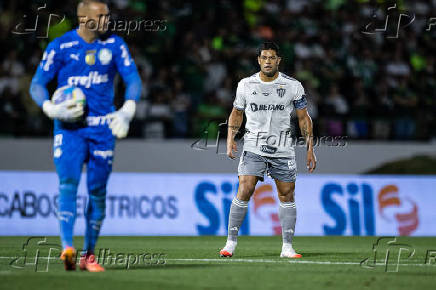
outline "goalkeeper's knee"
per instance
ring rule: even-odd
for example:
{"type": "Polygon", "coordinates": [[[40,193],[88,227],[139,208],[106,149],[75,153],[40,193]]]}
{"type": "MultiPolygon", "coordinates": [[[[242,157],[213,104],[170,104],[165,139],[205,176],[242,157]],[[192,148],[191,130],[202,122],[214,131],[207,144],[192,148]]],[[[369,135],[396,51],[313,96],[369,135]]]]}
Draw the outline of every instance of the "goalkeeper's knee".
{"type": "Polygon", "coordinates": [[[105,186],[98,186],[90,189],[89,196],[89,200],[87,209],[86,214],[87,219],[94,222],[95,226],[97,227],[101,226],[101,223],[104,219],[106,215],[105,213],[106,207],[106,191],[105,186]]]}

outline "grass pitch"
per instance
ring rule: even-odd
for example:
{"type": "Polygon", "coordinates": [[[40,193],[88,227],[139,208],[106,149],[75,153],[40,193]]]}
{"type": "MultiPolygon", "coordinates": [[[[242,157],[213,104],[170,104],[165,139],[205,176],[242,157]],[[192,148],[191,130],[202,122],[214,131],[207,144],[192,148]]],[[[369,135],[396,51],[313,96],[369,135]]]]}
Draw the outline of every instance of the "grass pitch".
{"type": "MultiPolygon", "coordinates": [[[[240,237],[237,250],[233,258],[219,258],[218,252],[225,242],[225,237],[204,237],[101,237],[98,244],[99,248],[108,249],[114,259],[110,259],[107,251],[105,265],[107,271],[103,273],[73,272],[65,272],[62,265],[58,259],[47,259],[49,246],[32,244],[25,246],[27,259],[13,257],[23,257],[23,243],[27,241],[27,237],[0,237],[0,289],[116,289],[121,290],[142,289],[336,289],[434,289],[436,280],[436,238],[421,238],[399,237],[393,246],[379,245],[376,265],[372,265],[374,255],[373,246],[378,237],[295,237],[294,248],[303,255],[302,259],[292,260],[280,259],[281,237],[240,237]],[[34,262],[37,248],[40,249],[37,269],[34,262]],[[369,258],[369,264],[359,265],[364,258],[369,258]],[[388,247],[389,257],[386,267],[385,259],[388,247]],[[128,270],[126,259],[131,259],[128,270]],[[399,248],[406,248],[399,255],[399,248]]],[[[47,237],[47,243],[58,244],[60,240],[56,237],[47,237]]],[[[75,241],[75,245],[81,245],[83,240],[80,236],[75,241]]],[[[58,255],[54,249],[52,256],[58,255]]]]}

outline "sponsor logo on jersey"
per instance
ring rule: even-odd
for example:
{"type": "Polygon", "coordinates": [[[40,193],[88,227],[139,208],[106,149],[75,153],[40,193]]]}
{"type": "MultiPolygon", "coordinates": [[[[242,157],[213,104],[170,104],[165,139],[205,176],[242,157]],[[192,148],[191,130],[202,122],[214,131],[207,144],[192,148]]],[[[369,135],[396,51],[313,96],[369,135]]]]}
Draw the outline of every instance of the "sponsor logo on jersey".
{"type": "Polygon", "coordinates": [[[98,42],[102,44],[106,44],[115,43],[115,38],[111,37],[112,38],[109,38],[105,40],[98,40],[98,42]]]}
{"type": "Polygon", "coordinates": [[[88,50],[87,52],[86,50],[85,62],[89,65],[94,65],[95,63],[95,58],[96,50],[88,50]]]}
{"type": "Polygon", "coordinates": [[[103,150],[94,150],[93,155],[95,156],[99,156],[105,159],[109,158],[107,157],[112,157],[113,155],[113,151],[111,150],[101,151],[103,150]]]}
{"type": "Polygon", "coordinates": [[[283,111],[285,107],[283,104],[261,104],[259,105],[255,103],[250,103],[251,110],[254,112],[259,111],[283,111]]]}
{"type": "Polygon", "coordinates": [[[107,74],[102,74],[102,75],[97,71],[91,71],[88,76],[73,76],[68,78],[68,84],[72,86],[78,86],[78,85],[82,86],[86,88],[90,88],[92,84],[93,85],[97,85],[99,84],[108,82],[109,79],[107,74]]]}
{"type": "Polygon", "coordinates": [[[270,93],[261,93],[265,96],[269,96],[270,93]]]}
{"type": "Polygon", "coordinates": [[[71,48],[71,47],[79,44],[79,42],[77,41],[73,41],[71,42],[62,43],[61,42],[60,47],[61,50],[65,48],[71,48]]]}
{"type": "Polygon", "coordinates": [[[285,95],[286,89],[282,88],[278,88],[277,91],[278,96],[281,98],[285,95]]]}
{"type": "Polygon", "coordinates": [[[104,48],[100,50],[98,56],[99,59],[101,64],[104,65],[105,65],[109,64],[112,59],[112,54],[111,50],[107,49],[108,48],[104,48]]]}
{"type": "Polygon", "coordinates": [[[110,124],[111,120],[112,119],[108,116],[89,116],[85,118],[88,125],[89,126],[97,126],[101,125],[110,124]]]}
{"type": "Polygon", "coordinates": [[[261,145],[260,147],[260,151],[266,153],[271,154],[275,154],[277,150],[277,148],[272,146],[266,145],[261,145]]]}
{"type": "Polygon", "coordinates": [[[257,93],[258,92],[254,91],[253,90],[252,95],[256,95],[257,93]]]}
{"type": "Polygon", "coordinates": [[[79,59],[79,53],[75,54],[70,54],[70,58],[75,60],[78,61],[79,59]]]}

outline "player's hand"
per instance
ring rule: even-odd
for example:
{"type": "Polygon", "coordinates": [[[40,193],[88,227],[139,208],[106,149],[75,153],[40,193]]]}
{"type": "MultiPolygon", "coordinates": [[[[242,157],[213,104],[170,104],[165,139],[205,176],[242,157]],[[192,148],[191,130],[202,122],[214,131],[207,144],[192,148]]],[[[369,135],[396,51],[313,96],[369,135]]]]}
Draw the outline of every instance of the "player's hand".
{"type": "Polygon", "coordinates": [[[42,106],[44,112],[49,118],[54,119],[58,119],[65,122],[75,122],[79,120],[83,116],[84,112],[84,108],[82,104],[78,104],[73,100],[66,100],[65,102],[58,104],[53,104],[49,99],[43,103],[43,108],[42,106]]]}
{"type": "Polygon", "coordinates": [[[315,170],[317,161],[316,162],[316,157],[312,149],[307,152],[307,168],[309,172],[310,173],[311,173],[315,170]]]}
{"type": "Polygon", "coordinates": [[[112,134],[118,138],[125,138],[127,135],[129,129],[130,119],[126,114],[119,110],[115,112],[108,115],[106,116],[110,118],[110,121],[111,119],[109,126],[112,131],[112,134]]]}
{"type": "Polygon", "coordinates": [[[227,156],[231,159],[235,159],[234,152],[237,152],[237,145],[235,141],[233,140],[227,142],[227,156]]]}
{"type": "Polygon", "coordinates": [[[107,115],[110,120],[109,128],[112,130],[112,134],[118,138],[126,138],[128,131],[130,122],[133,117],[135,112],[136,106],[135,101],[129,100],[125,102],[122,108],[115,112],[107,115]]]}

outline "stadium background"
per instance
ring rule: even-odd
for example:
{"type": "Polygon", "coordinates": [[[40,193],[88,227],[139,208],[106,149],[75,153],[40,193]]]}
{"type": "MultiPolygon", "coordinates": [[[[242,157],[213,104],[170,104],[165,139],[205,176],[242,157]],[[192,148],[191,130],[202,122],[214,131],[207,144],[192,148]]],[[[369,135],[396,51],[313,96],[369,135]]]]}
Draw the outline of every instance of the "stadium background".
{"type": "MultiPolygon", "coordinates": [[[[219,126],[228,118],[238,80],[257,71],[256,48],[263,40],[272,40],[280,44],[283,60],[282,71],[302,81],[307,93],[316,136],[328,137],[315,148],[319,162],[316,175],[305,175],[304,147],[297,147],[297,162],[300,174],[296,192],[299,206],[297,234],[312,235],[435,235],[434,188],[436,184],[435,115],[435,31],[426,29],[436,7],[436,1],[391,2],[375,1],[264,1],[256,0],[234,1],[140,1],[110,0],[113,20],[152,20],[161,23],[149,31],[118,31],[126,40],[139,69],[143,83],[143,91],[128,139],[118,142],[113,173],[108,190],[109,199],[108,218],[102,234],[115,235],[226,235],[227,216],[231,199],[237,188],[236,161],[229,161],[224,154],[225,126],[219,126]],[[372,21],[377,28],[384,23],[387,7],[398,5],[391,13],[391,21],[385,32],[365,31],[365,26],[372,21]],[[392,37],[396,31],[396,17],[402,12],[415,14],[415,20],[408,26],[401,22],[398,38],[392,37]],[[138,226],[128,227],[133,222],[138,226]]],[[[75,1],[15,1],[0,3],[0,135],[0,180],[0,213],[1,235],[57,234],[55,214],[57,183],[51,156],[51,122],[32,101],[28,93],[29,83],[45,47],[49,41],[76,26],[75,1]],[[16,34],[18,24],[32,28],[37,9],[45,4],[38,21],[48,23],[48,14],[66,15],[66,20],[48,29],[42,25],[30,34],[16,34]]],[[[268,178],[266,183],[258,185],[243,234],[262,235],[279,235],[275,189],[268,178]]],[[[123,87],[118,79],[116,105],[122,103],[123,87]]],[[[83,206],[87,197],[83,178],[79,193],[83,206]]],[[[83,223],[79,216],[77,234],[83,232],[83,223]]]]}
{"type": "MultiPolygon", "coordinates": [[[[106,289],[284,289],[433,289],[435,284],[436,238],[436,167],[435,74],[436,28],[425,30],[436,16],[436,0],[399,1],[367,0],[210,0],[206,1],[152,0],[110,0],[113,19],[124,21],[154,21],[147,31],[118,32],[127,42],[141,74],[143,91],[128,139],[117,141],[113,174],[109,180],[106,218],[97,247],[125,257],[135,256],[135,263],[105,261],[106,273],[65,273],[58,256],[60,251],[56,213],[58,181],[53,164],[52,123],[31,100],[28,91],[31,78],[48,42],[76,25],[75,12],[76,0],[16,0],[0,2],[0,289],[94,289],[98,287],[106,289]],[[218,254],[225,241],[228,211],[238,185],[236,170],[238,162],[225,157],[225,126],[238,80],[257,71],[256,46],[264,40],[273,40],[281,46],[283,58],[281,70],[301,81],[306,89],[318,143],[314,149],[319,161],[315,174],[306,174],[305,146],[296,147],[298,173],[296,189],[297,225],[293,246],[304,258],[289,260],[279,258],[281,243],[277,196],[271,178],[258,185],[249,206],[247,218],[241,229],[237,251],[232,259],[219,259],[218,254]],[[145,259],[137,263],[136,256],[162,252],[166,264],[150,265],[145,259]],[[53,15],[49,31],[46,27],[51,14],[66,16],[62,23],[53,15]],[[34,27],[37,10],[40,25],[24,34],[23,29],[34,27]],[[390,18],[385,31],[381,31],[387,14],[390,18]]],[[[79,249],[83,242],[84,212],[87,196],[84,173],[78,192],[78,209],[74,245],[79,249]]],[[[123,85],[116,80],[116,106],[122,103],[123,85]]],[[[52,82],[48,88],[53,93],[56,83],[52,82]]]]}
{"type": "MultiPolygon", "coordinates": [[[[430,140],[436,137],[434,112],[435,108],[435,31],[425,31],[435,8],[434,1],[412,1],[408,4],[398,0],[397,11],[393,11],[387,32],[369,35],[363,34],[365,25],[374,20],[372,16],[374,12],[378,15],[376,26],[382,28],[384,11],[392,5],[381,1],[287,1],[283,0],[267,1],[254,0],[238,1],[140,1],[116,0],[110,1],[114,20],[136,20],[141,19],[162,21],[159,29],[156,24],[148,29],[156,31],[117,32],[127,40],[140,72],[144,87],[134,126],[130,134],[130,138],[175,138],[198,137],[205,123],[215,120],[219,122],[226,119],[232,104],[235,87],[239,80],[258,71],[255,47],[263,40],[274,40],[280,45],[283,56],[282,70],[303,82],[310,99],[310,110],[318,136],[347,136],[352,139],[377,140],[430,140]],[[395,35],[397,14],[406,9],[416,15],[415,22],[401,30],[400,38],[388,38],[395,35]]],[[[50,123],[29,98],[28,89],[30,79],[48,41],[75,27],[75,1],[63,1],[4,1],[0,4],[1,24],[0,108],[2,125],[0,134],[7,136],[51,136],[50,123]],[[35,10],[45,3],[47,8],[41,10],[39,30],[30,35],[11,35],[17,24],[23,22],[29,27],[35,22],[35,10]],[[49,30],[48,38],[38,38],[45,33],[48,13],[67,16],[65,21],[49,30]]],[[[52,18],[52,24],[56,24],[57,18],[52,18]]]]}

